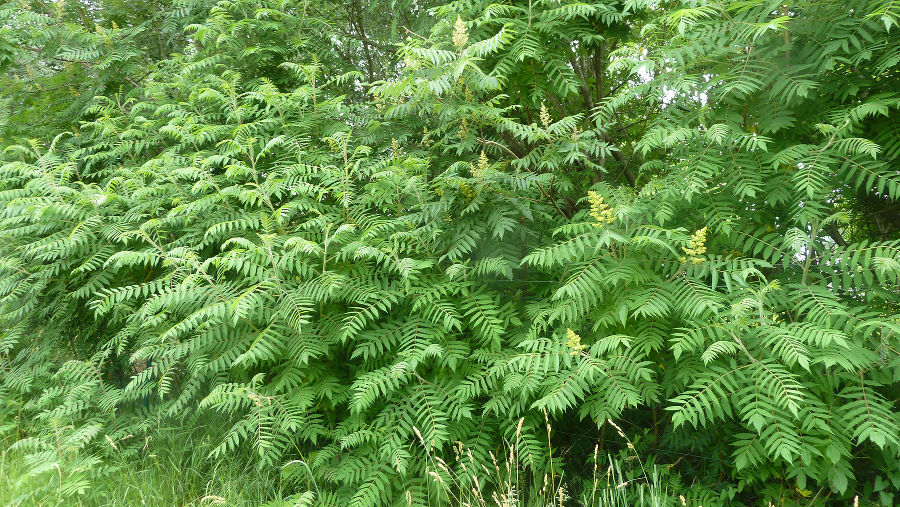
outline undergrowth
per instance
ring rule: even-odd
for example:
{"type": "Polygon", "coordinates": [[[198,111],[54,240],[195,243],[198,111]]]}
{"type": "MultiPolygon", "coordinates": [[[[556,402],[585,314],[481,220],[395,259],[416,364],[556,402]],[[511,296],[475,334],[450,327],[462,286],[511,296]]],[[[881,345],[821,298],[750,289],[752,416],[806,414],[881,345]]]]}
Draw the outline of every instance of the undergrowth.
{"type": "Polygon", "coordinates": [[[161,428],[150,438],[142,438],[132,443],[120,442],[114,450],[108,440],[103,440],[114,454],[109,460],[86,471],[84,489],[67,491],[68,483],[59,481],[52,462],[36,468],[21,452],[7,450],[8,442],[0,442],[0,506],[58,505],[95,506],[192,506],[225,505],[287,505],[276,473],[260,469],[249,460],[241,458],[212,460],[208,454],[216,444],[215,436],[228,428],[213,420],[190,424],[180,424],[161,428]]]}
{"type": "MultiPolygon", "coordinates": [[[[306,466],[302,459],[289,462],[278,472],[256,465],[251,455],[240,455],[232,459],[210,459],[218,437],[228,427],[221,418],[196,421],[170,421],[168,425],[155,428],[151,436],[126,438],[117,441],[104,437],[103,449],[89,446],[69,454],[62,449],[57,462],[50,459],[43,461],[9,446],[10,442],[20,440],[23,434],[9,433],[0,441],[0,506],[39,506],[62,505],[89,506],[126,506],[149,505],[194,506],[224,505],[313,506],[331,500],[323,497],[314,480],[292,480],[305,474],[293,472],[306,466]],[[73,461],[91,464],[73,476],[73,461]],[[106,460],[96,459],[102,451],[109,451],[106,460]]],[[[490,455],[494,468],[475,465],[471,447],[459,441],[446,460],[429,448],[420,434],[420,445],[427,449],[430,465],[423,480],[432,482],[441,493],[427,500],[428,505],[512,507],[559,507],[573,505],[598,507],[629,506],[660,507],[680,503],[678,496],[670,496],[670,484],[676,480],[663,465],[647,469],[631,442],[617,453],[603,455],[597,443],[591,456],[567,456],[547,442],[550,454],[556,452],[557,466],[550,475],[536,475],[526,448],[521,451],[515,443],[490,455]],[[585,468],[571,466],[583,458],[585,468]]],[[[716,505],[706,491],[707,505],[716,505]]],[[[407,494],[407,503],[412,505],[412,496],[407,494]]],[[[553,428],[548,424],[548,438],[553,428]]]]}

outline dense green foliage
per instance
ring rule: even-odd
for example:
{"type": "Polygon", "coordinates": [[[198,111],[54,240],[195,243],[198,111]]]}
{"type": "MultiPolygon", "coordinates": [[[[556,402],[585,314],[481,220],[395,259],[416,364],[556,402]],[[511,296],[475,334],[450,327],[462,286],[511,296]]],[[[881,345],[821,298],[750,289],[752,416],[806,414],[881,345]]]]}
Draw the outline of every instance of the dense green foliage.
{"type": "Polygon", "coordinates": [[[23,456],[27,475],[66,495],[84,493],[114,457],[142,455],[160,424],[191,424],[210,414],[228,423],[208,458],[244,460],[280,476],[279,491],[315,505],[435,505],[461,502],[445,485],[457,480],[490,496],[496,460],[511,453],[529,479],[516,484],[516,503],[546,503],[561,483],[570,504],[588,503],[596,454],[632,449],[663,468],[668,489],[699,505],[863,501],[890,505],[900,486],[900,5],[884,0],[598,1],[538,0],[418,2],[253,0],[109,2],[19,2],[0,5],[0,145],[0,443],[23,456]],[[480,481],[445,465],[463,451],[471,469],[491,471],[480,481]]]}

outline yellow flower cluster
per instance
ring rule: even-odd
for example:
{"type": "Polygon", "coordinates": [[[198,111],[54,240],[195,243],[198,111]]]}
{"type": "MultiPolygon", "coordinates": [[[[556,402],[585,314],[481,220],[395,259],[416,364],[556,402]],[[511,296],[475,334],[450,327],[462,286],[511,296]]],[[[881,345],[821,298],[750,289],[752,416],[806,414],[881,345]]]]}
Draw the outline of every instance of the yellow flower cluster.
{"type": "Polygon", "coordinates": [[[615,214],[613,209],[609,205],[605,203],[603,197],[599,194],[590,190],[588,193],[588,197],[591,207],[590,215],[596,220],[595,226],[599,227],[611,224],[615,219],[615,214]]]}
{"type": "Polygon", "coordinates": [[[582,130],[576,126],[574,126],[572,131],[571,136],[570,136],[573,141],[577,141],[582,133],[582,130]]]}
{"type": "Polygon", "coordinates": [[[477,192],[470,186],[464,183],[460,183],[460,190],[468,203],[473,198],[474,198],[477,192]]]}
{"type": "Polygon", "coordinates": [[[546,105],[542,102],[541,104],[539,116],[542,124],[545,129],[549,127],[551,123],[551,117],[546,105]]]}
{"type": "Polygon", "coordinates": [[[706,252],[706,241],[707,227],[698,230],[692,235],[688,247],[681,247],[689,257],[692,263],[697,264],[703,262],[704,258],[702,257],[706,252]]]}
{"type": "Polygon", "coordinates": [[[460,49],[465,46],[468,41],[468,34],[466,26],[459,15],[453,27],[452,41],[455,46],[460,49]]]}
{"type": "Polygon", "coordinates": [[[577,354],[587,346],[581,344],[581,337],[568,327],[567,330],[567,347],[572,349],[571,355],[579,355],[577,354]]]}
{"type": "Polygon", "coordinates": [[[482,150],[479,157],[477,165],[477,172],[476,177],[482,177],[487,170],[489,169],[490,165],[489,161],[484,151],[482,150]]]}

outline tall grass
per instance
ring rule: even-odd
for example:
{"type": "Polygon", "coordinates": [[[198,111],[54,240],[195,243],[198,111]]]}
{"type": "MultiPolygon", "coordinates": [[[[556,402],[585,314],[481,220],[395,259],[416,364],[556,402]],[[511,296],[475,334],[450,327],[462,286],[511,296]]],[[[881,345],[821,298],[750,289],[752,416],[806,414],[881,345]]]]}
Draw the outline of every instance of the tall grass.
{"type": "Polygon", "coordinates": [[[195,425],[159,429],[152,437],[128,446],[121,442],[113,448],[114,442],[107,441],[113,457],[98,464],[89,472],[81,494],[66,487],[66,482],[55,475],[54,464],[48,463],[36,469],[23,453],[8,450],[6,445],[0,446],[0,506],[41,506],[60,505],[91,506],[187,506],[284,504],[277,474],[261,471],[246,459],[210,460],[209,453],[216,443],[215,436],[224,430],[212,421],[195,425]]]}
{"type": "MultiPolygon", "coordinates": [[[[91,506],[167,506],[262,505],[277,506],[320,505],[324,500],[313,481],[298,490],[280,480],[277,470],[263,472],[246,456],[235,456],[230,459],[210,459],[210,452],[227,429],[220,421],[204,420],[155,429],[150,437],[120,441],[98,439],[107,457],[82,474],[70,477],[72,462],[88,455],[88,449],[36,463],[26,453],[8,450],[9,440],[0,441],[0,506],[45,506],[58,505],[91,506]]],[[[464,507],[565,507],[569,506],[614,507],[624,506],[657,507],[681,504],[669,496],[656,466],[645,467],[645,462],[625,435],[613,422],[609,422],[627,442],[629,456],[603,456],[596,445],[591,459],[592,475],[568,477],[560,466],[563,457],[551,447],[552,428],[548,420],[546,445],[551,446],[550,472],[537,474],[528,459],[519,453],[520,442],[513,442],[499,455],[489,452],[491,466],[476,465],[472,449],[458,442],[450,456],[436,455],[418,433],[427,455],[427,479],[434,482],[438,495],[425,500],[425,505],[450,505],[464,507]],[[625,464],[638,474],[625,472],[625,464]]],[[[424,500],[408,497],[408,505],[421,505],[424,500]]],[[[521,420],[516,431],[516,439],[520,438],[521,420]]]]}
{"type": "Polygon", "coordinates": [[[460,443],[454,448],[454,459],[450,462],[432,452],[420,432],[415,431],[426,452],[428,464],[427,473],[436,486],[444,495],[443,502],[464,507],[564,507],[572,505],[591,507],[663,507],[673,503],[655,465],[648,472],[630,440],[614,422],[608,421],[626,441],[631,454],[626,459],[638,461],[641,473],[635,478],[626,480],[621,461],[610,455],[599,457],[599,445],[595,446],[592,460],[593,476],[586,487],[582,487],[586,478],[580,477],[569,481],[561,469],[554,468],[550,421],[546,422],[547,442],[550,457],[549,472],[535,475],[535,468],[519,452],[522,423],[520,419],[513,442],[509,443],[502,457],[489,452],[492,467],[477,464],[471,449],[460,443]],[[571,494],[578,488],[581,494],[576,498],[571,494]]]}

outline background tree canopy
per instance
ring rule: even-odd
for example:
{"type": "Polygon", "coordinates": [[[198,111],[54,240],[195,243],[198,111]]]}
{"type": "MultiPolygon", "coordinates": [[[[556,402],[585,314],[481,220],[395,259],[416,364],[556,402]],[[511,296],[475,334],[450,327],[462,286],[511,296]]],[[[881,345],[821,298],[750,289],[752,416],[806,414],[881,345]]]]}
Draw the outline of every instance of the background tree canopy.
{"type": "Polygon", "coordinates": [[[411,0],[24,0],[0,4],[0,446],[24,460],[23,477],[40,477],[40,486],[19,498],[89,498],[92,481],[115,470],[113,459],[143,455],[162,424],[197,427],[211,415],[228,426],[213,434],[209,461],[238,460],[272,472],[291,505],[460,505],[480,495],[497,505],[598,505],[597,486],[653,479],[678,504],[810,505],[819,502],[893,504],[900,482],[900,5],[891,0],[600,0],[415,1],[411,0]],[[598,454],[627,468],[618,479],[596,468],[598,454]]]}

